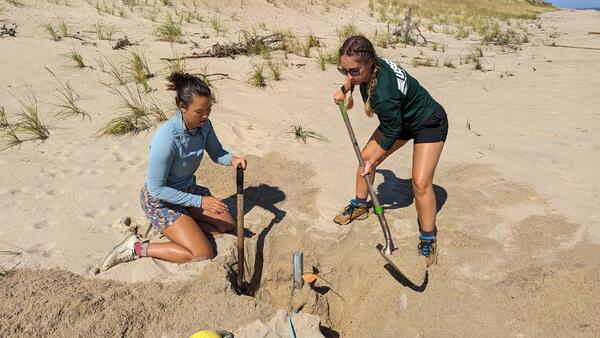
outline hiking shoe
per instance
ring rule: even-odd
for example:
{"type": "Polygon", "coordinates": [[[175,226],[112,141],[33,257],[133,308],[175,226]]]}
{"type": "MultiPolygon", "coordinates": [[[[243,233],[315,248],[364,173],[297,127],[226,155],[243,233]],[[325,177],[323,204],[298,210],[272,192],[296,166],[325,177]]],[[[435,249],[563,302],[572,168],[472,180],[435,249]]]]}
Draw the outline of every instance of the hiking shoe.
{"type": "Polygon", "coordinates": [[[100,265],[101,270],[105,271],[114,266],[120,263],[132,261],[132,260],[136,259],[134,248],[134,244],[140,240],[136,234],[132,232],[119,244],[112,249],[105,257],[100,265]]]}
{"type": "Polygon", "coordinates": [[[419,235],[420,242],[417,248],[420,255],[424,256],[426,259],[426,266],[428,267],[437,263],[437,242],[435,236],[427,236],[419,235]]]}
{"type": "Polygon", "coordinates": [[[356,219],[362,220],[368,218],[368,205],[364,204],[358,204],[353,198],[349,205],[345,207],[343,211],[339,214],[334,217],[334,222],[341,225],[345,225],[351,222],[356,219]]]}

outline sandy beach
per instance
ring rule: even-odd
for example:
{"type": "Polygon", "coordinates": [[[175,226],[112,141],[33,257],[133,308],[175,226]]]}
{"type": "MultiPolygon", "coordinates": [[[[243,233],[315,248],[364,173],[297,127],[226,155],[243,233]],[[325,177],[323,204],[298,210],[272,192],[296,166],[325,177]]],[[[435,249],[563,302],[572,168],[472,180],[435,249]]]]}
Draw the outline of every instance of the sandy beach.
{"type": "MultiPolygon", "coordinates": [[[[0,125],[0,264],[9,273],[0,279],[0,337],[49,336],[134,336],[187,337],[202,329],[229,330],[237,337],[288,337],[287,314],[298,310],[293,316],[298,337],[410,337],[441,336],[596,337],[600,335],[600,208],[600,126],[600,33],[600,12],[589,10],[551,10],[509,27],[526,31],[527,40],[514,48],[483,43],[476,32],[462,38],[438,24],[422,30],[428,45],[395,43],[377,50],[380,55],[397,62],[416,78],[447,111],[450,129],[434,181],[438,209],[439,263],[414,285],[388,271],[375,246],[384,240],[375,215],[342,227],[331,220],[353,196],[357,161],[333,95],[344,79],[331,63],[321,70],[317,55],[334,51],[340,46],[338,32],[351,21],[360,32],[370,37],[388,28],[368,13],[368,1],[307,1],[168,1],[172,5],[126,5],[127,1],[36,1],[0,2],[0,27],[16,27],[15,37],[7,33],[0,38],[0,107],[9,125],[0,125]],[[243,30],[265,37],[275,31],[291,31],[301,40],[315,35],[321,47],[309,47],[309,57],[280,50],[271,52],[268,61],[264,55],[186,59],[188,72],[208,75],[217,100],[210,119],[225,149],[247,158],[245,226],[254,236],[246,239],[247,281],[256,288],[253,296],[235,294],[229,271],[236,261],[236,237],[227,234],[214,238],[218,255],[210,261],[174,265],[145,257],[98,274],[97,264],[134,226],[141,233],[147,224],[138,196],[145,181],[149,143],[160,121],[136,135],[97,136],[110,119],[125,114],[118,94],[141,87],[129,78],[124,86],[109,74],[109,62],[124,68],[133,52],[145,54],[151,74],[139,96],[149,108],[155,103],[169,117],[176,111],[173,92],[166,91],[169,63],[162,59],[201,53],[217,43],[238,42],[243,30]],[[18,126],[24,107],[36,107],[50,135],[44,141],[19,131],[20,143],[11,145],[10,126],[18,126]],[[317,269],[322,279],[292,293],[291,260],[294,251],[303,250],[305,270],[317,269]],[[159,41],[155,30],[165,21],[166,12],[183,21],[180,42],[159,41]],[[65,116],[60,90],[68,83],[75,92],[75,102],[82,112],[79,116],[65,116]],[[298,141],[289,130],[299,124],[327,139],[298,141]],[[247,81],[258,65],[265,69],[266,87],[256,87],[247,81]],[[126,37],[134,46],[113,50],[118,39],[126,37]],[[73,63],[72,53],[81,53],[83,68],[73,63]],[[58,42],[51,36],[47,23],[55,26],[58,42]],[[281,79],[275,81],[274,66],[281,70],[281,79]],[[68,32],[60,37],[61,19],[68,32]],[[430,60],[430,66],[419,65],[418,60],[430,60]],[[122,223],[125,216],[132,220],[130,227],[122,223]]],[[[393,256],[413,277],[418,231],[411,182],[411,142],[378,167],[375,184],[398,249],[393,256]]],[[[196,179],[235,209],[235,171],[203,159],[196,179]]],[[[348,113],[361,146],[379,124],[365,115],[359,93],[355,93],[356,107],[348,113]]]]}

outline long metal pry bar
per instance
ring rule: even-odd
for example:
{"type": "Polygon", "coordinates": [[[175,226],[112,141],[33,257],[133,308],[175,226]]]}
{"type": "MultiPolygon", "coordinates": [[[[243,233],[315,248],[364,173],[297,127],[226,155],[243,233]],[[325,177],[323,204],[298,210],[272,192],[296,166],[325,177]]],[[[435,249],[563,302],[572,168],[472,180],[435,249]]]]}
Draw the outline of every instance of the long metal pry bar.
{"type": "MultiPolygon", "coordinates": [[[[377,216],[383,232],[386,244],[384,248],[381,251],[387,255],[391,255],[395,248],[393,243],[388,225],[372,184],[370,179],[368,176],[364,176],[374,209],[374,211],[377,216]]],[[[343,101],[340,101],[338,105],[351,140],[360,166],[364,168],[364,161],[352,127],[343,101]]]]}

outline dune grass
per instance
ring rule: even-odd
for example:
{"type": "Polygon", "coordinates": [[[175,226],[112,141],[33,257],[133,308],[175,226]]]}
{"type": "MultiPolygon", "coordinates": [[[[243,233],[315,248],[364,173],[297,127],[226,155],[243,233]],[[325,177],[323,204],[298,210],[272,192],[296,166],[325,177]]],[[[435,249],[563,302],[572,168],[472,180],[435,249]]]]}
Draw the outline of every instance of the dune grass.
{"type": "Polygon", "coordinates": [[[169,14],[164,22],[156,30],[156,36],[162,41],[166,41],[172,44],[176,43],[181,42],[182,34],[182,27],[181,22],[175,22],[169,14]]]}
{"type": "Polygon", "coordinates": [[[44,26],[44,27],[46,31],[51,37],[53,41],[60,41],[62,38],[59,33],[54,27],[51,23],[46,23],[44,26]]]}
{"type": "Polygon", "coordinates": [[[388,31],[382,32],[375,30],[375,32],[372,40],[374,45],[385,49],[389,47],[394,41],[392,41],[391,35],[388,31]]]}
{"type": "Polygon", "coordinates": [[[291,123],[287,133],[292,135],[297,140],[302,142],[306,144],[308,139],[313,139],[317,141],[324,142],[328,141],[328,139],[320,134],[308,128],[300,122],[291,123]]]}
{"type": "Polygon", "coordinates": [[[278,62],[269,61],[268,64],[271,75],[274,81],[280,81],[282,78],[282,68],[280,63],[278,62]]]}
{"type": "Polygon", "coordinates": [[[19,118],[18,127],[17,125],[18,130],[30,135],[34,141],[35,139],[45,141],[50,135],[47,124],[41,119],[37,100],[33,94],[29,93],[26,100],[25,99],[17,98],[21,107],[21,112],[18,116],[19,118]]]}
{"type": "Polygon", "coordinates": [[[96,132],[96,136],[119,136],[130,135],[134,136],[150,128],[160,122],[169,119],[162,108],[154,98],[148,95],[146,101],[142,95],[140,87],[136,85],[134,91],[128,86],[124,86],[123,91],[104,83],[112,94],[116,96],[121,103],[120,110],[125,114],[111,119],[102,127],[96,132]]]}
{"type": "Polygon", "coordinates": [[[322,48],[318,48],[320,49],[317,49],[317,55],[315,58],[321,70],[324,71],[326,70],[327,61],[326,54],[324,53],[322,48]]]}
{"type": "Polygon", "coordinates": [[[126,77],[125,70],[122,64],[120,62],[118,65],[107,57],[105,56],[101,56],[105,59],[100,58],[96,60],[98,64],[102,71],[108,74],[120,85],[124,85],[127,81],[126,77]]]}
{"type": "Polygon", "coordinates": [[[217,37],[223,35],[227,32],[227,28],[224,25],[222,20],[219,16],[215,15],[216,16],[211,17],[209,21],[211,28],[214,30],[217,37]]]}
{"type": "Polygon", "coordinates": [[[500,29],[500,22],[504,22],[508,25],[515,20],[532,20],[545,11],[552,10],[553,7],[540,0],[513,0],[509,1],[483,0],[475,1],[467,0],[369,0],[369,13],[382,22],[403,26],[409,7],[412,9],[412,22],[417,27],[421,26],[423,22],[432,32],[436,25],[443,26],[445,34],[452,34],[459,39],[465,39],[475,32],[479,33],[484,44],[492,44],[512,46],[527,42],[527,35],[516,33],[525,29],[519,25],[514,28],[500,29]]]}
{"type": "Polygon", "coordinates": [[[252,85],[256,87],[263,88],[267,86],[267,83],[266,78],[264,74],[264,67],[261,65],[253,64],[252,66],[252,70],[249,75],[248,82],[252,85]]]}
{"type": "Polygon", "coordinates": [[[430,19],[437,23],[443,23],[464,24],[475,29],[477,25],[491,18],[503,20],[514,19],[534,19],[539,14],[552,8],[544,5],[542,1],[532,0],[499,1],[495,0],[480,0],[476,1],[468,0],[378,0],[377,1],[369,0],[369,9],[381,22],[390,22],[396,24],[400,24],[404,18],[407,9],[410,5],[413,11],[413,15],[417,17],[430,19]]]}
{"type": "MultiPolygon", "coordinates": [[[[17,262],[12,268],[6,269],[4,266],[0,265],[0,278],[6,277],[11,274],[14,270],[19,264],[17,262]]],[[[0,255],[9,255],[15,257],[21,255],[21,252],[12,251],[6,250],[0,250],[0,255]]]]}
{"type": "Polygon", "coordinates": [[[76,49],[74,48],[68,53],[64,54],[64,55],[67,59],[68,60],[74,63],[76,67],[82,68],[86,67],[82,54],[76,49]]]}
{"type": "Polygon", "coordinates": [[[21,139],[17,134],[15,129],[16,128],[11,125],[9,125],[4,128],[0,129],[0,138],[5,139],[5,141],[0,150],[3,150],[11,148],[15,146],[19,146],[24,140],[21,139]]]}
{"type": "Polygon", "coordinates": [[[0,149],[1,150],[7,149],[21,144],[24,141],[20,139],[16,133],[14,126],[10,124],[6,115],[5,107],[0,106],[0,139],[6,140],[0,149]]]}
{"type": "Polygon", "coordinates": [[[23,7],[25,6],[23,2],[16,0],[5,0],[6,2],[7,3],[13,6],[18,7],[23,7]]]}
{"type": "Polygon", "coordinates": [[[170,75],[177,74],[184,74],[189,72],[188,65],[186,59],[182,59],[183,53],[177,52],[175,52],[173,56],[174,61],[167,61],[167,66],[170,75]]]}
{"type": "Polygon", "coordinates": [[[454,69],[456,68],[454,64],[453,63],[451,58],[447,58],[444,62],[444,66],[449,68],[454,69]]]}
{"type": "Polygon", "coordinates": [[[412,62],[413,66],[418,67],[436,67],[438,66],[438,62],[437,58],[427,57],[422,57],[418,56],[412,58],[412,62]]]}
{"type": "Polygon", "coordinates": [[[99,22],[95,25],[96,33],[98,39],[112,41],[113,37],[117,30],[115,26],[111,25],[108,25],[101,22],[99,22]]]}
{"type": "Polygon", "coordinates": [[[60,32],[63,37],[70,37],[71,35],[69,32],[69,27],[65,21],[61,18],[59,18],[58,27],[58,31],[60,32]]]}
{"type": "Polygon", "coordinates": [[[339,42],[341,43],[345,41],[348,38],[355,35],[359,35],[360,33],[357,28],[354,24],[348,24],[341,27],[336,28],[336,33],[338,37],[339,42]]]}
{"type": "Polygon", "coordinates": [[[3,128],[4,128],[10,125],[7,118],[5,108],[2,106],[0,106],[0,129],[3,128]]]}
{"type": "Polygon", "coordinates": [[[149,85],[147,80],[155,76],[150,70],[147,59],[144,52],[136,49],[132,49],[130,53],[126,69],[130,76],[134,79],[136,83],[141,84],[147,92],[151,92],[151,88],[149,85]]]}
{"type": "Polygon", "coordinates": [[[45,67],[48,72],[60,83],[60,87],[55,90],[59,93],[54,96],[61,101],[57,106],[60,110],[56,115],[63,118],[76,117],[81,117],[82,120],[86,118],[91,119],[90,115],[86,112],[81,109],[77,104],[80,97],[75,91],[72,87],[71,83],[67,81],[63,83],[58,78],[49,68],[45,67]]]}

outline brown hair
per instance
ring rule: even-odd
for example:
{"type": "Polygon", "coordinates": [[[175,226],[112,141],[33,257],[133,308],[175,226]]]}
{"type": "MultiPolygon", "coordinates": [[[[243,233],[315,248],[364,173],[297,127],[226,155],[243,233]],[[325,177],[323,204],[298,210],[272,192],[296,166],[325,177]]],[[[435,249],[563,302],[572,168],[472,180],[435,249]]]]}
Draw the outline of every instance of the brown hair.
{"type": "Polygon", "coordinates": [[[180,106],[187,107],[192,101],[194,96],[203,96],[212,98],[212,94],[210,89],[207,84],[198,77],[187,73],[172,73],[167,79],[169,82],[166,89],[176,91],[176,96],[175,100],[178,107],[180,106]]]}
{"type": "Polygon", "coordinates": [[[377,78],[379,70],[379,66],[377,64],[377,56],[373,45],[366,37],[358,35],[359,36],[352,36],[345,40],[339,50],[339,56],[356,56],[359,62],[367,66],[371,72],[371,78],[367,88],[367,100],[365,104],[365,109],[367,116],[372,117],[374,113],[371,106],[371,99],[372,93],[377,84],[377,78]]]}

